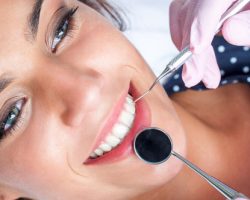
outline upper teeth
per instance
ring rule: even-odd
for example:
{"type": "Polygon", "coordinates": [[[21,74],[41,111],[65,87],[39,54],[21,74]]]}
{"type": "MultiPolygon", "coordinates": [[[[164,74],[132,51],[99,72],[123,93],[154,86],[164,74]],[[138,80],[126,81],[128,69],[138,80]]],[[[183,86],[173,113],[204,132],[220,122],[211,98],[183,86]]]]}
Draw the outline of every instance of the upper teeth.
{"type": "Polygon", "coordinates": [[[122,142],[125,137],[128,133],[133,123],[135,116],[135,104],[131,96],[129,94],[126,98],[126,100],[122,110],[118,118],[118,122],[113,126],[111,131],[101,143],[98,147],[98,148],[93,151],[90,155],[91,158],[95,158],[99,156],[102,156],[105,152],[109,152],[110,151],[122,142]]]}

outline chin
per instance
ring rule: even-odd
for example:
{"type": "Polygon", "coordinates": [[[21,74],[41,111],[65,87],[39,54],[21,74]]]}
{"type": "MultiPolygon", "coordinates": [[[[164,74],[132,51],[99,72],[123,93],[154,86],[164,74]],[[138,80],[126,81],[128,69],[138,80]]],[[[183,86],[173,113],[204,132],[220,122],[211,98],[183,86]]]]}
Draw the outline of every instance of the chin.
{"type": "MultiPolygon", "coordinates": [[[[173,144],[173,151],[174,151],[185,157],[186,155],[186,134],[181,122],[176,111],[174,106],[162,87],[158,87],[154,92],[157,93],[148,97],[147,101],[149,105],[151,112],[151,127],[157,127],[164,131],[171,137],[173,144]]],[[[184,164],[178,159],[173,156],[169,156],[171,157],[165,162],[161,164],[151,166],[151,173],[149,173],[147,184],[153,186],[158,186],[166,184],[176,176],[181,170],[184,164]]]]}
{"type": "MultiPolygon", "coordinates": [[[[148,95],[144,100],[148,106],[150,111],[151,118],[150,125],[152,127],[157,127],[163,130],[168,133],[171,138],[173,142],[173,150],[178,153],[185,157],[186,153],[186,134],[181,123],[174,106],[169,98],[161,87],[158,87],[155,91],[148,95]]],[[[144,192],[156,189],[162,186],[167,184],[179,174],[183,167],[183,163],[173,156],[172,156],[165,162],[161,164],[157,165],[153,165],[147,164],[140,160],[134,156],[134,159],[131,159],[131,167],[134,172],[133,185],[136,187],[144,189],[144,192]],[[136,163],[133,166],[132,163],[136,163]]]]}

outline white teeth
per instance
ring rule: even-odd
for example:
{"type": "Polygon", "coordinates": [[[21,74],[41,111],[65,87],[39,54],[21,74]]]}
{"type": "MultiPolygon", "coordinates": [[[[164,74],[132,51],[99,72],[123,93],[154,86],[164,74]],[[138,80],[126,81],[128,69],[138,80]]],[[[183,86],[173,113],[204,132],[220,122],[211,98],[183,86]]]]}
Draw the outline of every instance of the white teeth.
{"type": "Polygon", "coordinates": [[[127,111],[132,114],[136,113],[135,112],[135,107],[133,102],[133,104],[131,103],[126,103],[125,106],[126,111],[127,111]]]}
{"type": "Polygon", "coordinates": [[[112,135],[109,135],[106,139],[106,144],[107,142],[110,146],[115,147],[119,144],[121,140],[116,137],[112,135]]]}
{"type": "Polygon", "coordinates": [[[111,151],[112,147],[109,145],[105,143],[103,143],[98,147],[105,152],[107,152],[111,151]]]}
{"type": "Polygon", "coordinates": [[[93,151],[90,155],[91,158],[95,158],[98,157],[97,154],[96,155],[93,151]]]}
{"type": "Polygon", "coordinates": [[[123,139],[126,135],[128,133],[129,129],[128,127],[122,124],[119,123],[115,125],[114,126],[112,130],[112,134],[120,139],[123,139]]]}
{"type": "Polygon", "coordinates": [[[129,95],[126,97],[126,101],[129,103],[133,103],[134,105],[133,97],[129,95]]]}
{"type": "Polygon", "coordinates": [[[135,117],[131,114],[123,110],[119,117],[118,121],[121,122],[129,127],[130,127],[132,122],[133,122],[134,118],[135,117]]]}
{"type": "Polygon", "coordinates": [[[94,153],[99,156],[103,155],[104,152],[100,149],[99,148],[95,150],[94,153]]]}
{"type": "Polygon", "coordinates": [[[90,154],[90,158],[96,158],[103,155],[105,153],[110,151],[121,143],[128,133],[133,124],[133,123],[135,116],[135,104],[132,97],[129,94],[126,98],[126,102],[124,103],[124,107],[120,114],[120,115],[117,122],[113,127],[111,131],[107,136],[104,141],[102,141],[98,148],[93,152],[90,154]]]}

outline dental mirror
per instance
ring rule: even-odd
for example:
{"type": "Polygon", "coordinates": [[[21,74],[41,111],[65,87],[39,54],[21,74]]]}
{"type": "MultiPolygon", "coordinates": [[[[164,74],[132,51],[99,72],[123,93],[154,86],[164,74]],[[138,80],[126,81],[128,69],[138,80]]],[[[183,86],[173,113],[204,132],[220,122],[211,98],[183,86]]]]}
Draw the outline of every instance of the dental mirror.
{"type": "Polygon", "coordinates": [[[164,132],[157,128],[147,128],[140,132],[136,137],[134,141],[134,149],[136,154],[139,158],[147,163],[152,164],[160,164],[166,161],[170,157],[172,150],[172,142],[169,136],[164,133],[164,132]]]}
{"type": "Polygon", "coordinates": [[[177,153],[173,151],[173,146],[172,141],[169,135],[162,130],[158,128],[146,128],[137,135],[134,140],[134,146],[133,146],[135,153],[140,159],[149,164],[160,164],[168,160],[171,155],[176,157],[187,165],[191,169],[198,174],[203,178],[218,191],[228,199],[233,200],[239,198],[248,199],[246,196],[236,191],[228,186],[217,179],[209,175],[183,157],[177,153]]]}

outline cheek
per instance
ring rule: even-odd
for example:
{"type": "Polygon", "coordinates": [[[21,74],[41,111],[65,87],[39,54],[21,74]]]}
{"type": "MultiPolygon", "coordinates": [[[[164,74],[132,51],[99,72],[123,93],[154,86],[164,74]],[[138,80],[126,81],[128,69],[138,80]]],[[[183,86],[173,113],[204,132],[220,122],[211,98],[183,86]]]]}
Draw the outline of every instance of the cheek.
{"type": "MultiPolygon", "coordinates": [[[[63,144],[61,139],[55,138],[55,133],[59,133],[59,130],[48,124],[40,124],[33,115],[33,120],[30,121],[30,126],[22,133],[20,137],[11,144],[5,151],[5,158],[1,164],[0,168],[1,172],[2,180],[9,183],[11,186],[27,193],[33,195],[40,193],[49,193],[51,188],[59,187],[58,183],[63,182],[62,177],[67,177],[69,173],[68,164],[67,166],[66,157],[65,146],[61,145],[63,144]]],[[[43,121],[48,121],[45,117],[43,121]]]]}

